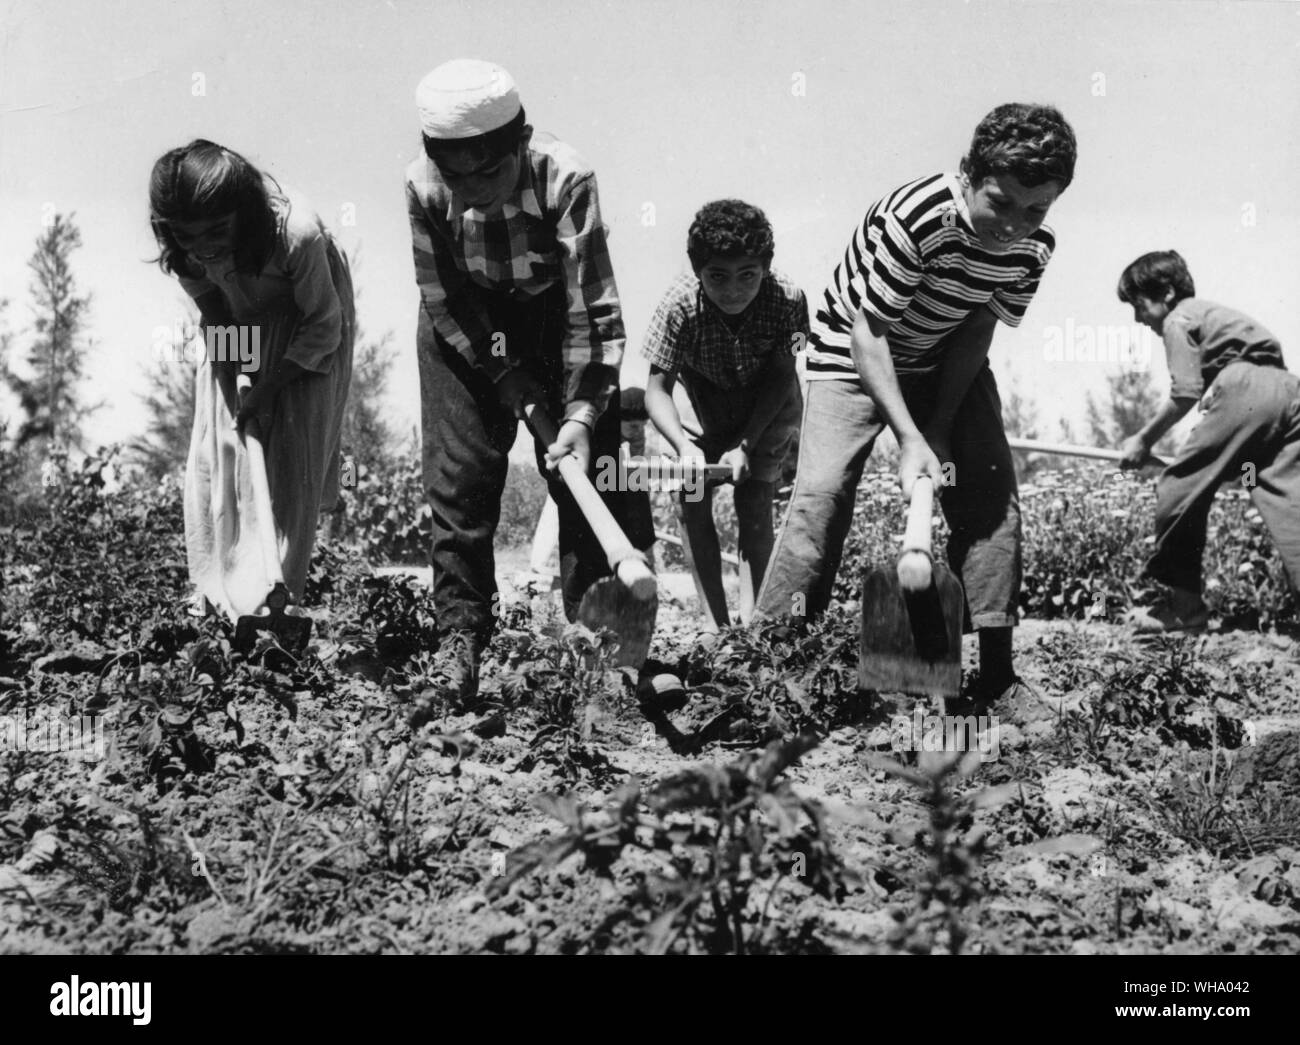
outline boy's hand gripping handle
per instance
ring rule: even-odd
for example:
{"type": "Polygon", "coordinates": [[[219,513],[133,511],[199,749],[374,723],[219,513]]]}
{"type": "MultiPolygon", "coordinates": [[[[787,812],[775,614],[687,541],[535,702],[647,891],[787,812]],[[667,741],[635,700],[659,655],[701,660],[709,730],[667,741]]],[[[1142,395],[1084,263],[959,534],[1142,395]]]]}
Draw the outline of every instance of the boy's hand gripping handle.
{"type": "MultiPolygon", "coordinates": [[[[557,466],[561,477],[604,550],[611,568],[637,599],[648,601],[657,593],[657,581],[643,554],[633,547],[591,483],[577,458],[567,453],[557,466]]],[[[556,426],[543,405],[533,402],[525,404],[525,419],[531,431],[547,448],[554,444],[558,434],[556,426]]]]}
{"type": "Polygon", "coordinates": [[[898,579],[902,588],[907,591],[921,591],[929,588],[932,578],[931,538],[933,503],[933,482],[929,476],[921,476],[915,480],[908,510],[902,551],[897,566],[898,579]]]}

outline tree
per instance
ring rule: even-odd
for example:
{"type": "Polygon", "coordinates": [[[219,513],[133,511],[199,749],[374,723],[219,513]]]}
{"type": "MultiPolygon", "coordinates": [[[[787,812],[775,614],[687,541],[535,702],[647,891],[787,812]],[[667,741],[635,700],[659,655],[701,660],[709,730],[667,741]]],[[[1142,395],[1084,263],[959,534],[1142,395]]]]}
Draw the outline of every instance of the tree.
{"type": "MultiPolygon", "coordinates": [[[[395,436],[385,417],[388,412],[384,404],[388,379],[394,360],[391,329],[375,339],[368,339],[358,321],[355,334],[353,368],[348,398],[343,419],[341,443],[343,453],[362,469],[372,472],[382,468],[393,456],[395,436]]],[[[360,267],[360,253],[358,249],[347,258],[354,278],[360,267]]],[[[354,289],[354,297],[359,306],[361,293],[354,289]]]]}
{"type": "Polygon", "coordinates": [[[1012,380],[1009,393],[1003,405],[1003,417],[1004,427],[1007,435],[1014,438],[1035,439],[1039,438],[1037,409],[1033,402],[1022,395],[1019,390],[1018,382],[1012,380]]]}
{"type": "Polygon", "coordinates": [[[379,468],[392,457],[394,437],[391,427],[385,419],[386,410],[383,404],[389,373],[393,364],[392,331],[386,331],[381,337],[371,340],[365,339],[358,324],[350,389],[343,419],[341,443],[344,453],[363,469],[372,470],[379,468]]]}
{"type": "Polygon", "coordinates": [[[1086,403],[1086,418],[1093,443],[1097,446],[1115,448],[1128,437],[1138,432],[1159,411],[1160,397],[1153,387],[1148,373],[1144,370],[1126,369],[1107,377],[1107,392],[1104,400],[1100,402],[1089,392],[1086,403]]]}
{"type": "MultiPolygon", "coordinates": [[[[0,415],[0,523],[6,522],[13,516],[15,508],[25,491],[23,479],[27,470],[25,450],[13,444],[9,419],[0,415]]],[[[9,305],[8,299],[0,299],[0,382],[9,384],[8,358],[12,342],[12,334],[4,317],[9,305]]]]}
{"type": "MultiPolygon", "coordinates": [[[[1033,402],[1021,394],[1018,382],[1013,379],[1010,384],[1008,393],[1003,402],[1003,422],[1006,435],[1010,438],[1039,439],[1037,408],[1033,402]]],[[[1018,477],[1025,478],[1045,465],[1040,456],[1031,458],[1026,451],[1013,451],[1013,459],[1018,477]]]]}
{"type": "Polygon", "coordinates": [[[82,378],[87,345],[82,333],[91,298],[78,294],[70,263],[71,253],[81,245],[81,236],[71,216],[56,215],[45,234],[39,237],[29,267],[35,275],[30,288],[34,297],[35,335],[26,358],[31,377],[23,377],[6,368],[5,379],[16,395],[24,417],[15,434],[15,445],[22,449],[35,440],[49,445],[82,446],[81,422],[98,407],[83,404],[78,387],[82,378]]]}
{"type": "MultiPolygon", "coordinates": [[[[147,378],[147,388],[141,398],[148,415],[145,435],[132,441],[129,447],[134,462],[152,478],[158,479],[183,467],[187,459],[195,406],[195,362],[186,359],[182,344],[172,344],[170,353],[155,354],[147,378]]],[[[191,308],[183,324],[183,339],[199,330],[200,316],[191,308]]]]}

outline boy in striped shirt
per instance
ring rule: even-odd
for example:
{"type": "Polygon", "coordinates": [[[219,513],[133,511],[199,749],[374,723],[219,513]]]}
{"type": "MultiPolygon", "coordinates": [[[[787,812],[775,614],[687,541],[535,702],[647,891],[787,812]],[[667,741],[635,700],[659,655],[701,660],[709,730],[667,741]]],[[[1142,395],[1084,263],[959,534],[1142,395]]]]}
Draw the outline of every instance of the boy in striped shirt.
{"type": "MultiPolygon", "coordinates": [[[[593,458],[618,459],[620,434],[618,390],[625,335],[594,174],[572,148],[548,136],[533,135],[512,79],[504,69],[487,62],[455,59],[430,72],[416,90],[426,153],[407,167],[406,188],[417,280],[421,295],[417,340],[422,405],[423,479],[433,518],[432,566],[438,649],[432,690],[461,704],[476,696],[479,656],[493,629],[497,591],[493,545],[510,451],[528,403],[543,403],[560,426],[555,444],[536,447],[537,458],[558,507],[562,594],[571,621],[587,586],[610,571],[603,551],[554,467],[571,452],[590,470],[593,458]]],[[[611,492],[603,495],[634,546],[644,551],[654,542],[649,500],[644,492],[611,492]]]]}
{"type": "Polygon", "coordinates": [[[764,617],[814,617],[826,609],[852,517],[858,483],[876,437],[887,424],[899,441],[902,494],[907,499],[918,476],[929,476],[940,489],[949,462],[956,481],[942,492],[941,506],[951,531],[947,555],[965,590],[968,622],[980,635],[980,674],[967,694],[979,704],[1016,695],[1010,631],[1017,621],[1022,539],[1017,487],[996,385],[986,359],[996,323],[1018,326],[1056,245],[1044,220],[1051,205],[1072,180],[1077,148],[1072,129],[1056,109],[1044,106],[1007,103],[982,119],[958,174],[938,174],[908,183],[871,205],[816,308],[806,359],[808,385],[794,492],[756,609],[764,617]]]}

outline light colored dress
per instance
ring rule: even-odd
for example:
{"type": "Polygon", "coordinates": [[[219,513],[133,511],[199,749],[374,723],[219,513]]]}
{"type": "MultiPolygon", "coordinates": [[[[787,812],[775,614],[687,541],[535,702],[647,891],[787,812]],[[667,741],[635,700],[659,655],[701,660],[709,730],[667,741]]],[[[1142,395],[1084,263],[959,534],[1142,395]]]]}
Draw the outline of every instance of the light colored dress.
{"type": "Polygon", "coordinates": [[[179,280],[195,302],[216,289],[222,296],[235,329],[223,339],[205,333],[206,348],[196,370],[195,414],[185,480],[184,513],[190,579],[199,593],[232,618],[258,611],[271,587],[259,547],[247,451],[233,427],[237,406],[235,382],[237,372],[266,372],[284,357],[308,372],[283,387],[276,398],[270,432],[263,433],[268,482],[285,582],[295,598],[301,598],[309,568],[319,515],[334,509],[338,497],[340,434],[352,370],[355,318],[353,288],[346,260],[310,205],[292,190],[269,186],[281,224],[279,243],[260,276],[235,271],[229,257],[207,264],[202,278],[179,280]]]}

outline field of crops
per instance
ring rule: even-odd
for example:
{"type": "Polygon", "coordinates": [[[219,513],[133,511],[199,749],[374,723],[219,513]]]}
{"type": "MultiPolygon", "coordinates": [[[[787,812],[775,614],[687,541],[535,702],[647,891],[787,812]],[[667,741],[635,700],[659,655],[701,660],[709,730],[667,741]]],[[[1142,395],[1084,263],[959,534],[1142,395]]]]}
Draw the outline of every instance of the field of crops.
{"type": "Polygon", "coordinates": [[[967,754],[901,749],[899,727],[930,712],[911,698],[856,693],[858,581],[866,564],[891,560],[902,528],[897,493],[883,472],[865,480],[833,611],[807,631],[778,625],[702,638],[692,608],[664,599],[652,658],[685,680],[686,696],[666,703],[604,663],[603,637],[567,626],[549,598],[508,597],[483,672],[483,704],[467,715],[448,712],[414,735],[405,720],[430,671],[431,598],[412,576],[374,572],[418,546],[418,505],[396,485],[382,506],[358,496],[352,521],[318,549],[307,601],[316,629],[307,655],[296,662],[266,641],[246,657],[232,650],[228,624],[189,613],[179,496],[174,481],[148,489],[107,487],[102,458],[51,478],[42,502],[0,536],[5,614],[0,627],[0,938],[8,952],[540,952],[1252,952],[1300,950],[1300,652],[1296,610],[1258,517],[1240,492],[1225,488],[1212,514],[1207,595],[1218,617],[1208,635],[1137,644],[1117,622],[1146,549],[1152,487],[1096,469],[1038,473],[1023,490],[1028,564],[1017,663],[1042,696],[993,710],[992,743],[967,754]],[[101,758],[15,749],[18,729],[94,715],[104,741],[101,758]]]}

